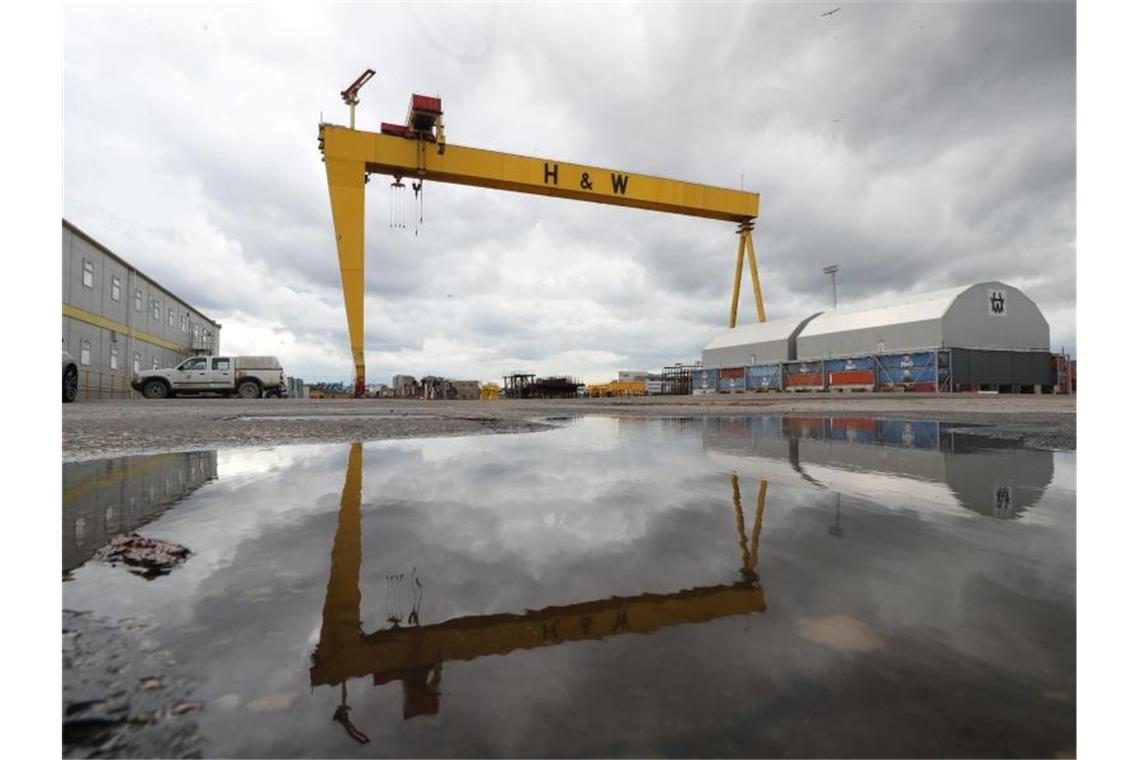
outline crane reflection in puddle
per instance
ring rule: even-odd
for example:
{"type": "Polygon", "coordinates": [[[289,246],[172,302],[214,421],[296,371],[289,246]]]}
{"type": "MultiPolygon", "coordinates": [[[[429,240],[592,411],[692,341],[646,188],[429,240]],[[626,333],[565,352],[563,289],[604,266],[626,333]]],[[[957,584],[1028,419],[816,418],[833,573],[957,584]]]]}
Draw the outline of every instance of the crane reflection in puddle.
{"type": "MultiPolygon", "coordinates": [[[[761,480],[750,540],[746,539],[745,522],[737,474],[731,475],[736,524],[742,560],[741,579],[734,583],[688,589],[666,594],[648,593],[549,607],[520,614],[506,613],[464,616],[429,625],[420,625],[418,596],[407,626],[401,626],[400,616],[390,616],[391,627],[366,634],[362,626],[360,580],[362,557],[362,444],[354,443],[350,448],[317,647],[311,656],[310,685],[341,686],[341,702],[332,716],[356,742],[367,743],[370,738],[350,722],[347,695],[347,680],[371,675],[375,686],[400,680],[404,691],[403,718],[438,714],[443,663],[577,641],[593,640],[630,633],[648,634],[670,625],[707,622],[721,617],[764,612],[767,607],[756,570],[757,554],[768,481],[761,480]]],[[[419,588],[419,578],[412,572],[412,582],[419,588]]]]}

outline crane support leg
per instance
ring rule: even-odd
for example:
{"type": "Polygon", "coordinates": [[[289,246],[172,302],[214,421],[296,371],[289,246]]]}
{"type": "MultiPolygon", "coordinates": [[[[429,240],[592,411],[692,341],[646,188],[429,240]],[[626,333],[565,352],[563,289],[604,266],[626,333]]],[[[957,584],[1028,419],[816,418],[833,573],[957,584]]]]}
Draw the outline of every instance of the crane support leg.
{"type": "Polygon", "coordinates": [[[365,380],[364,345],[364,200],[365,166],[363,161],[341,160],[325,157],[326,168],[339,261],[350,342],[355,368],[354,394],[358,398],[363,396],[365,380]]]}
{"type": "Polygon", "coordinates": [[[766,495],[768,484],[768,479],[762,479],[757,501],[757,507],[752,530],[750,548],[750,561],[748,565],[748,569],[755,572],[758,556],[758,548],[759,540],[762,528],[762,524],[766,502],[766,495]]]}
{"type": "Polygon", "coordinates": [[[766,495],[768,483],[767,479],[761,479],[753,525],[750,544],[746,544],[745,529],[745,523],[739,485],[738,475],[733,471],[731,478],[736,523],[742,563],[741,574],[747,580],[755,583],[758,579],[756,568],[758,557],[758,545],[761,532],[766,500],[766,495]]]}
{"type": "Polygon", "coordinates": [[[743,235],[741,235],[738,244],[734,281],[728,327],[735,328],[736,324],[737,313],[745,248],[745,241],[743,235]]]}
{"type": "Polygon", "coordinates": [[[758,322],[762,323],[766,321],[766,317],[763,302],[757,268],[756,256],[752,240],[751,229],[750,227],[741,234],[746,246],[757,313],[758,318],[758,322]]]}
{"type": "Polygon", "coordinates": [[[731,305],[728,328],[735,328],[737,315],[744,256],[747,252],[750,273],[758,320],[761,324],[766,321],[757,267],[755,251],[753,246],[751,233],[753,226],[751,222],[745,222],[740,224],[738,231],[739,238],[731,305]]]}
{"type": "Polygon", "coordinates": [[[362,501],[362,443],[356,442],[350,447],[331,559],[329,582],[327,587],[317,650],[319,657],[330,659],[351,651],[357,646],[362,633],[361,623],[359,582],[362,559],[361,505],[362,501]]]}

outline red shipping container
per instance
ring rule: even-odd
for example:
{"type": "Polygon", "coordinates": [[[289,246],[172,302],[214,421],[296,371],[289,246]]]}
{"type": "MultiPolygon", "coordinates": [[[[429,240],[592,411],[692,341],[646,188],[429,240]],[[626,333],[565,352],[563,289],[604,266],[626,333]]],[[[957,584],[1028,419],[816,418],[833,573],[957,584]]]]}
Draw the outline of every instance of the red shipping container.
{"type": "Polygon", "coordinates": [[[827,419],[819,417],[785,417],[782,422],[782,431],[785,436],[802,438],[817,439],[824,439],[827,419]]]}
{"type": "Polygon", "coordinates": [[[876,428],[876,422],[875,418],[832,418],[831,423],[833,429],[854,429],[863,432],[867,432],[874,433],[876,428]]]}
{"type": "Polygon", "coordinates": [[[786,380],[786,386],[817,386],[821,387],[824,385],[822,373],[788,373],[786,380]]]}
{"type": "Polygon", "coordinates": [[[831,386],[853,385],[866,386],[874,386],[874,370],[853,370],[851,371],[843,371],[830,373],[829,382],[831,386]]]}

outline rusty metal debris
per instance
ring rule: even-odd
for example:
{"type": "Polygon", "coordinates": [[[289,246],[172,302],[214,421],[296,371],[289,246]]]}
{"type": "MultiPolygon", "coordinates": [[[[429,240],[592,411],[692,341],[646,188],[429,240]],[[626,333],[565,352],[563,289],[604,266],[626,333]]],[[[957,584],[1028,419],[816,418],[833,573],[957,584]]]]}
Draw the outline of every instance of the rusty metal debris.
{"type": "Polygon", "coordinates": [[[130,572],[150,580],[167,574],[188,558],[191,552],[187,547],[141,536],[135,533],[115,536],[109,543],[96,552],[94,559],[113,564],[124,564],[130,572]]]}

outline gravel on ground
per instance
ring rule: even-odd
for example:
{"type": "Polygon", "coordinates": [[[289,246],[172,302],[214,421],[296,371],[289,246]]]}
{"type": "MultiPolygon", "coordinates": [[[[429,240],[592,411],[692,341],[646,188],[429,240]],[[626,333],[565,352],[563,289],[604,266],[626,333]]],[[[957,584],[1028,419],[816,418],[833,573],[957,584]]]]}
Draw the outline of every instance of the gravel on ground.
{"type": "Polygon", "coordinates": [[[238,447],[534,431],[548,428],[547,418],[584,415],[674,417],[733,415],[852,416],[934,420],[971,427],[971,433],[1018,441],[1027,446],[1055,450],[1076,449],[1076,409],[1075,396],[875,393],[829,394],[755,394],[594,399],[469,401],[436,401],[373,399],[348,400],[194,399],[90,401],[63,406],[63,460],[70,461],[133,454],[238,447]]]}
{"type": "Polygon", "coordinates": [[[63,758],[110,757],[201,757],[196,715],[204,707],[190,698],[194,682],[178,670],[169,652],[163,651],[148,636],[150,625],[145,621],[127,619],[114,621],[83,612],[64,610],[62,624],[63,758]]]}

